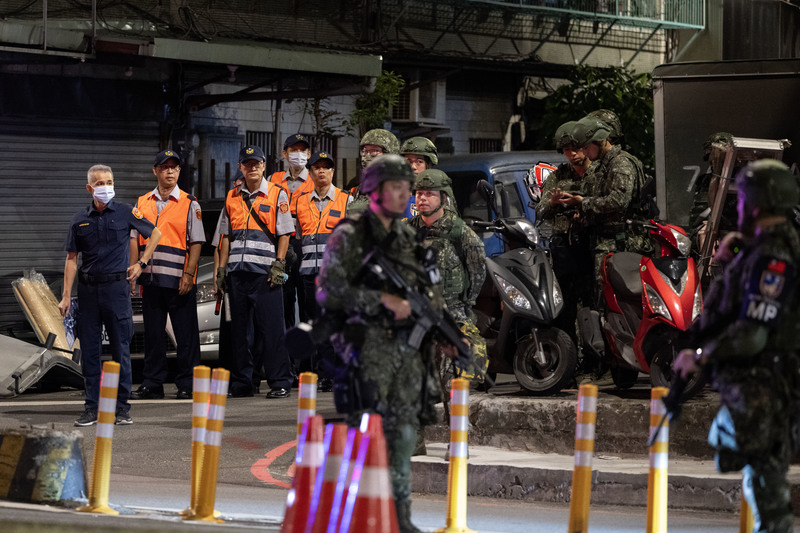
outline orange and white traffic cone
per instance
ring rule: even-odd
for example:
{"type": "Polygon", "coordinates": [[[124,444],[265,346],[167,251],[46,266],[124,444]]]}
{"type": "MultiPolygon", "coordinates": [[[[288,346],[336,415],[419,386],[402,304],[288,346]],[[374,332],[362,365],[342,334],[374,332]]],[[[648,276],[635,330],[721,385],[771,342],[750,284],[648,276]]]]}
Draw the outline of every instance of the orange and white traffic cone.
{"type": "Polygon", "coordinates": [[[371,414],[369,418],[369,425],[362,422],[362,429],[371,428],[362,438],[351,484],[344,510],[339,533],[351,533],[368,531],[372,533],[399,533],[398,523],[388,467],[388,454],[382,428],[378,429],[381,415],[371,414]]]}
{"type": "MultiPolygon", "coordinates": [[[[668,483],[668,459],[669,427],[668,420],[665,420],[654,442],[650,448],[650,466],[648,480],[648,495],[646,533],[667,533],[668,483]]],[[[666,407],[661,399],[668,394],[669,389],[664,387],[653,387],[651,391],[650,424],[650,435],[657,431],[659,422],[666,413],[666,407]]]]}
{"type": "Polygon", "coordinates": [[[190,504],[187,510],[182,511],[181,515],[186,516],[190,515],[197,504],[202,466],[209,401],[211,377],[211,369],[203,365],[199,365],[193,368],[193,393],[192,426],[191,470],[190,493],[190,504]]]}
{"type": "Polygon", "coordinates": [[[328,424],[325,431],[324,442],[324,459],[317,476],[313,494],[309,510],[309,514],[304,533],[326,533],[329,524],[334,498],[336,491],[338,477],[342,462],[343,454],[347,438],[347,425],[339,424],[328,424]]]}
{"type": "Polygon", "coordinates": [[[361,441],[363,435],[359,428],[350,428],[347,433],[347,437],[343,451],[329,519],[327,528],[325,529],[326,533],[337,533],[340,528],[344,507],[348,497],[350,485],[361,441]]]}
{"type": "Polygon", "coordinates": [[[295,462],[296,467],[292,487],[288,494],[285,514],[281,530],[282,533],[304,533],[309,513],[309,509],[316,477],[323,459],[323,420],[321,416],[316,415],[306,418],[298,445],[298,452],[295,462]]]}

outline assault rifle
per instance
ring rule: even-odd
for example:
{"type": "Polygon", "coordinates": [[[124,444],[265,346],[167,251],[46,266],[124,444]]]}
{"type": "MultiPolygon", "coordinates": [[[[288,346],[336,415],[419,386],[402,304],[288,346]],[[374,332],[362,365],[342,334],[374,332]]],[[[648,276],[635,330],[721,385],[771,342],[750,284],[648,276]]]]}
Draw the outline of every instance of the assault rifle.
{"type": "MultiPolygon", "coordinates": [[[[442,340],[454,346],[458,353],[456,364],[464,370],[470,367],[472,360],[469,345],[464,341],[464,336],[451,315],[447,311],[437,312],[431,305],[431,293],[422,294],[414,288],[408,285],[407,281],[398,272],[392,262],[385,257],[380,249],[376,247],[367,255],[362,264],[362,270],[366,270],[380,280],[391,283],[409,303],[411,308],[411,317],[415,323],[407,343],[415,349],[419,349],[428,333],[433,332],[442,340]]],[[[488,385],[493,386],[492,380],[483,373],[482,369],[474,369],[481,374],[488,385]]]]}

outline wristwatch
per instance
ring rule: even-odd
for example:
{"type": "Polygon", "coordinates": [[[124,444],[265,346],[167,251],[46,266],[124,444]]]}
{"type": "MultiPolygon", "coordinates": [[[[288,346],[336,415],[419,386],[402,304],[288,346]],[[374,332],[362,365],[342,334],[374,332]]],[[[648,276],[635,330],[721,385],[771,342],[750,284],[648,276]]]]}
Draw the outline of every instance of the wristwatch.
{"type": "Polygon", "coordinates": [[[141,268],[143,271],[147,266],[147,262],[140,260],[137,263],[141,268]]]}

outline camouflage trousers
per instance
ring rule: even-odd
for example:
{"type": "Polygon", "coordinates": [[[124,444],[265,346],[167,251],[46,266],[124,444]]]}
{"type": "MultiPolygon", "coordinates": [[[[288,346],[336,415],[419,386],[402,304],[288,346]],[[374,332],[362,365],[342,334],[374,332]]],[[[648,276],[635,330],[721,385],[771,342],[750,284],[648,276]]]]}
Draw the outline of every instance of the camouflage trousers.
{"type": "Polygon", "coordinates": [[[453,362],[440,351],[436,353],[436,363],[444,408],[445,421],[449,423],[450,409],[450,381],[457,376],[469,380],[474,384],[482,384],[489,364],[485,339],[481,336],[476,325],[470,320],[458,323],[460,329],[470,341],[470,347],[471,365],[465,369],[456,369],[453,362]]]}

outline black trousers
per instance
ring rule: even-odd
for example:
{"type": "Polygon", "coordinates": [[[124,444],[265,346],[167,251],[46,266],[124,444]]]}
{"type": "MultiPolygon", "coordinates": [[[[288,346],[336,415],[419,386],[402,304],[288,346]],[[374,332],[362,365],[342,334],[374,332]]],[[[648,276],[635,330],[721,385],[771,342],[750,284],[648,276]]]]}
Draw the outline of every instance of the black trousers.
{"type": "Polygon", "coordinates": [[[232,358],[230,386],[231,392],[242,393],[252,390],[254,373],[258,376],[258,370],[263,369],[264,376],[270,388],[290,388],[293,380],[288,352],[286,348],[283,312],[283,296],[281,286],[271,287],[267,275],[247,272],[232,272],[229,277],[231,312],[232,358]],[[251,326],[253,334],[253,347],[251,352],[248,340],[248,330],[251,326]]]}
{"type": "Polygon", "coordinates": [[[177,346],[177,359],[178,365],[175,383],[179,390],[193,391],[193,370],[200,362],[199,332],[195,285],[186,295],[180,295],[178,289],[168,288],[150,285],[142,285],[143,318],[145,333],[145,353],[142,386],[154,389],[162,389],[168,373],[164,334],[168,315],[171,322],[177,346]]]}

